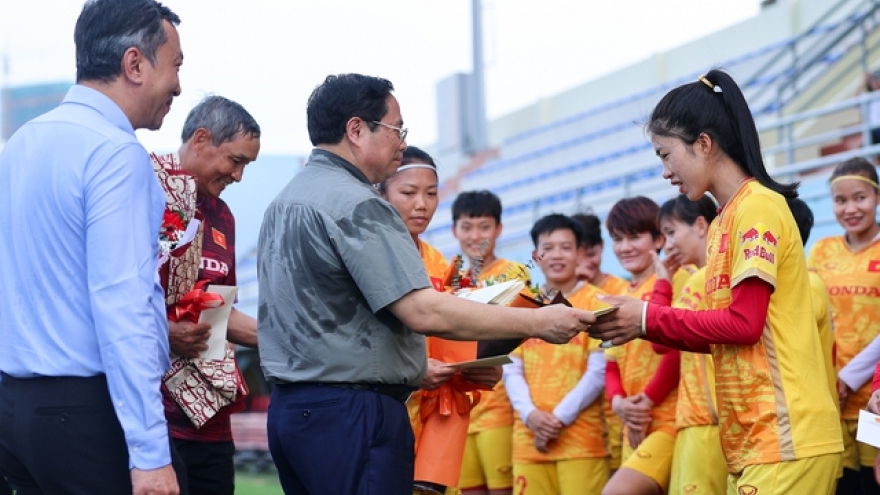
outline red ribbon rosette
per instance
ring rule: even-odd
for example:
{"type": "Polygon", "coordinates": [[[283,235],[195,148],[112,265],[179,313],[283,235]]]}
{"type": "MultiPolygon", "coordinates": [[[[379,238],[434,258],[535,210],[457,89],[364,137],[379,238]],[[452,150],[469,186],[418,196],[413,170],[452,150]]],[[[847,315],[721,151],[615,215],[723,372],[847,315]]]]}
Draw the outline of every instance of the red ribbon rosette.
{"type": "Polygon", "coordinates": [[[225,302],[220,294],[206,292],[203,288],[206,284],[204,280],[197,283],[193,289],[185,295],[176,303],[168,308],[168,316],[171,321],[178,322],[185,318],[194,323],[198,322],[201,312],[205,310],[221,307],[225,302]]]}
{"type": "Polygon", "coordinates": [[[466,415],[480,402],[481,396],[480,391],[491,391],[492,387],[474,383],[466,380],[460,373],[456,373],[450,380],[435,390],[422,391],[422,401],[420,407],[420,413],[422,421],[426,421],[429,416],[436,411],[443,416],[450,416],[454,411],[460,415],[466,415]]]}

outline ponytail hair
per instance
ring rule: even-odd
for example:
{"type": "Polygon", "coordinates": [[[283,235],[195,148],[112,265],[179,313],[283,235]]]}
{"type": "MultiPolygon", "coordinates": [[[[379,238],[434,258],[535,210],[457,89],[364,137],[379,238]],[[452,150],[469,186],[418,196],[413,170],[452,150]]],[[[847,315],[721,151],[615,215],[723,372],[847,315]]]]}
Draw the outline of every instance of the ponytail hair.
{"type": "Polygon", "coordinates": [[[739,87],[727,73],[714,68],[699,80],[679,86],[665,95],[653,110],[646,129],[652,135],[678,138],[689,145],[693,145],[701,133],[706,133],[718,144],[722,151],[730,158],[748,175],[753,177],[764,186],[788,198],[797,197],[798,183],[782,184],[770,177],[764,165],[756,126],[748,105],[739,87]]]}

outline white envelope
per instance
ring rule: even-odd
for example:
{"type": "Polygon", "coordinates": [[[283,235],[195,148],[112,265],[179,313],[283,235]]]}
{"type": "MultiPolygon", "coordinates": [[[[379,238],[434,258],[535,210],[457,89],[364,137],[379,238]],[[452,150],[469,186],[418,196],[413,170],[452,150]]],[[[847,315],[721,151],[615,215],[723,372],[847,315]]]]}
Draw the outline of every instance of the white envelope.
{"type": "Polygon", "coordinates": [[[203,310],[200,315],[199,323],[208,323],[211,325],[210,336],[207,341],[208,349],[200,354],[200,358],[212,360],[221,360],[225,358],[226,347],[227,343],[227,330],[228,322],[238,289],[237,287],[233,286],[209,285],[205,290],[206,292],[219,294],[223,297],[224,305],[213,309],[203,310]]]}
{"type": "Polygon", "coordinates": [[[856,440],[860,442],[868,444],[878,448],[880,448],[880,416],[874,414],[866,410],[860,410],[859,415],[856,440]]]}

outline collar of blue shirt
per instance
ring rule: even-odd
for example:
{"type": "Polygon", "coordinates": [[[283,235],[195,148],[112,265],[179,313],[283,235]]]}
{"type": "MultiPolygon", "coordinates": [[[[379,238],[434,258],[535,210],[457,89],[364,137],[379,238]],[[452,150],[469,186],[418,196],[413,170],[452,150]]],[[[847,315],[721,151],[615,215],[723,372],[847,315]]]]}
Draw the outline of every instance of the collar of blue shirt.
{"type": "Polygon", "coordinates": [[[76,84],[70,88],[61,105],[68,104],[78,104],[90,107],[101,113],[104,117],[122,130],[130,134],[134,135],[134,130],[130,121],[119,106],[111,99],[101,92],[83,85],[76,84]]]}

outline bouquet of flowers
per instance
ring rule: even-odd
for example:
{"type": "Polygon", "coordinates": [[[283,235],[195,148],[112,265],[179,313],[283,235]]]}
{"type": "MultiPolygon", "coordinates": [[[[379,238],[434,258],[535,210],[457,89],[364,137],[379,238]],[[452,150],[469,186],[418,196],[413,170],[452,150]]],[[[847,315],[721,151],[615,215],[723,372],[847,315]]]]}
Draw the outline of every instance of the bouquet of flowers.
{"type": "Polygon", "coordinates": [[[185,216],[182,211],[166,207],[164,214],[159,236],[160,254],[160,264],[167,260],[170,255],[177,247],[180,242],[184,237],[188,222],[188,220],[185,216]]]}
{"type": "Polygon", "coordinates": [[[154,169],[166,195],[166,207],[158,236],[160,247],[159,269],[161,282],[166,294],[166,304],[170,306],[178,302],[181,298],[192,290],[196,282],[201,258],[202,236],[202,228],[200,216],[197,212],[197,193],[195,177],[182,169],[176,154],[158,155],[150,154],[154,169]]]}
{"type": "MultiPolygon", "coordinates": [[[[175,322],[185,318],[194,322],[199,321],[201,311],[223,304],[223,298],[207,292],[203,282],[197,283],[201,257],[203,228],[197,206],[196,177],[183,170],[176,154],[159,155],[151,154],[153,167],[166,195],[166,206],[159,235],[160,252],[159,271],[170,319],[175,322]]],[[[196,427],[200,427],[222,408],[240,402],[248,393],[244,380],[235,363],[233,350],[226,346],[224,359],[194,359],[174,357],[171,368],[163,377],[163,385],[196,427]]]]}

